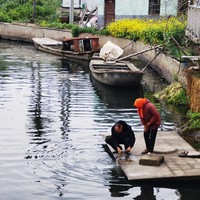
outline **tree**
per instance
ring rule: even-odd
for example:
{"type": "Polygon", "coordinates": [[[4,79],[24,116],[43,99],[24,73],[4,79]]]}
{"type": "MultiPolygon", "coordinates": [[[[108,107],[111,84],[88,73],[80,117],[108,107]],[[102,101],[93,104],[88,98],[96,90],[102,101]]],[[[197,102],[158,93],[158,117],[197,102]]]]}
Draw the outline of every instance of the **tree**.
{"type": "Polygon", "coordinates": [[[34,23],[36,16],[36,8],[37,0],[33,0],[33,5],[32,14],[32,18],[31,22],[34,23]]]}

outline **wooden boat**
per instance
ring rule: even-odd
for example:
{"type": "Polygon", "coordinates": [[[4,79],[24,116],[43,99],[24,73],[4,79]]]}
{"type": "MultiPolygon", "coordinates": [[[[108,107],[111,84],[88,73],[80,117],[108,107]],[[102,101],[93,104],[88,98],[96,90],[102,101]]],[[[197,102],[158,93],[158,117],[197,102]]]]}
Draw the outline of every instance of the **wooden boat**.
{"type": "Polygon", "coordinates": [[[140,85],[142,80],[143,75],[144,73],[134,66],[131,62],[127,61],[115,62],[107,62],[103,59],[97,54],[95,53],[92,58],[89,65],[91,76],[96,80],[104,84],[112,86],[123,87],[135,87],[140,85]]]}
{"type": "Polygon", "coordinates": [[[97,37],[85,37],[87,38],[82,37],[78,37],[76,38],[64,38],[63,41],[59,41],[48,38],[32,38],[33,41],[37,49],[45,52],[60,56],[64,58],[75,60],[91,60],[93,54],[100,51],[99,42],[99,38],[97,37]]]}

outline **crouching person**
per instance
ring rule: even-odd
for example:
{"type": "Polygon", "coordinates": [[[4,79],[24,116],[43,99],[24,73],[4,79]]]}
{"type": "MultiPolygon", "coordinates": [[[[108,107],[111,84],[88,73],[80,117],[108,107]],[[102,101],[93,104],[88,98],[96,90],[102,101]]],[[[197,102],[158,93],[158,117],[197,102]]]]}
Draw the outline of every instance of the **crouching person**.
{"type": "Polygon", "coordinates": [[[131,154],[131,150],[134,145],[135,141],[135,136],[134,132],[131,127],[132,126],[128,125],[125,121],[120,120],[113,125],[111,129],[111,134],[110,136],[106,136],[105,141],[108,144],[119,154],[122,152],[122,146],[119,145],[122,144],[123,144],[125,148],[125,153],[129,155],[131,154]]]}

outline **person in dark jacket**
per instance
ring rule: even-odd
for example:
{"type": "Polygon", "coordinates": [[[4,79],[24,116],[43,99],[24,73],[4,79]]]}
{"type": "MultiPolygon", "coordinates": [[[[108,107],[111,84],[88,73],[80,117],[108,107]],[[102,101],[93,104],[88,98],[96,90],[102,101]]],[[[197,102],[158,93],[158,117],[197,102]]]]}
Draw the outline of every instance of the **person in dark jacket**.
{"type": "Polygon", "coordinates": [[[118,152],[119,155],[122,151],[122,146],[119,145],[122,144],[123,144],[125,148],[125,153],[127,154],[131,154],[131,150],[134,145],[135,141],[135,135],[130,125],[129,125],[124,121],[120,120],[113,125],[111,129],[111,135],[106,137],[105,140],[105,142],[111,146],[114,150],[118,152]]]}
{"type": "Polygon", "coordinates": [[[144,127],[144,138],[146,146],[146,149],[141,153],[144,154],[149,153],[153,153],[155,142],[157,134],[158,127],[160,126],[161,122],[160,114],[159,113],[156,108],[148,99],[144,98],[139,98],[135,100],[134,105],[138,110],[138,113],[140,117],[141,122],[144,127]]]}

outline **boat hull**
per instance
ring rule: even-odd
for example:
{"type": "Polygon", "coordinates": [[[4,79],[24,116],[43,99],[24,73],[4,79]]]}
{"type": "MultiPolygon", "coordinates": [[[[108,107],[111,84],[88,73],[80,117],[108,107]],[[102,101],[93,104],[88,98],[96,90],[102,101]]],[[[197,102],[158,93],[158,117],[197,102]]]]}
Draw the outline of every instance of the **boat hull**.
{"type": "MultiPolygon", "coordinates": [[[[63,58],[66,58],[74,61],[79,60],[90,61],[94,53],[100,52],[99,51],[97,39],[99,38],[84,38],[68,39],[69,42],[70,40],[71,47],[72,45],[74,49],[72,50],[68,50],[64,49],[63,44],[63,42],[50,39],[51,38],[34,38],[32,39],[37,49],[44,52],[59,56],[63,58]],[[95,41],[95,48],[90,48],[90,50],[84,50],[83,42],[84,40],[88,40],[95,41]],[[80,49],[79,47],[81,47],[81,51],[80,49]],[[81,45],[82,43],[82,47],[81,45]]],[[[67,40],[65,43],[65,47],[66,45],[66,44],[67,40]]]]}
{"type": "Polygon", "coordinates": [[[38,45],[37,49],[44,52],[59,56],[63,58],[72,59],[74,62],[76,59],[80,60],[84,60],[86,61],[91,60],[93,53],[94,53],[96,52],[83,53],[79,53],[68,51],[63,51],[60,46],[56,47],[52,48],[53,47],[49,47],[42,45],[38,45]]]}
{"type": "Polygon", "coordinates": [[[98,81],[104,84],[114,86],[122,86],[131,87],[135,87],[140,85],[142,80],[143,74],[139,73],[138,74],[134,73],[124,73],[120,72],[110,73],[99,73],[91,72],[93,77],[98,81]]]}
{"type": "Polygon", "coordinates": [[[135,87],[140,85],[143,77],[143,72],[142,72],[131,63],[127,61],[128,62],[112,63],[107,63],[101,59],[96,57],[95,58],[93,57],[91,61],[89,66],[91,75],[94,79],[104,84],[112,86],[121,87],[135,87]]]}

